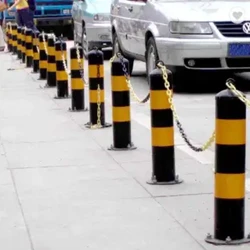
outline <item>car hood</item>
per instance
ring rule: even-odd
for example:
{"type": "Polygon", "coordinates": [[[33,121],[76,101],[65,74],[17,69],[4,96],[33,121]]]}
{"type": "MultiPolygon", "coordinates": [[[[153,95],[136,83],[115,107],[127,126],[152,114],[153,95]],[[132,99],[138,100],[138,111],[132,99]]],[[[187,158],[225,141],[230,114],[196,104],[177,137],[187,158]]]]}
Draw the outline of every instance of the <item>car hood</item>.
{"type": "Polygon", "coordinates": [[[88,11],[95,14],[101,13],[104,14],[109,14],[110,12],[110,7],[112,0],[89,0],[88,3],[88,11]]]}
{"type": "Polygon", "coordinates": [[[162,14],[173,20],[180,21],[232,21],[237,20],[232,16],[236,16],[242,14],[241,18],[244,17],[244,20],[250,20],[250,2],[242,1],[216,1],[211,2],[211,0],[205,1],[192,1],[185,0],[181,1],[170,1],[166,2],[160,1],[155,4],[155,8],[159,10],[162,14]],[[235,13],[235,15],[232,14],[235,13]]]}

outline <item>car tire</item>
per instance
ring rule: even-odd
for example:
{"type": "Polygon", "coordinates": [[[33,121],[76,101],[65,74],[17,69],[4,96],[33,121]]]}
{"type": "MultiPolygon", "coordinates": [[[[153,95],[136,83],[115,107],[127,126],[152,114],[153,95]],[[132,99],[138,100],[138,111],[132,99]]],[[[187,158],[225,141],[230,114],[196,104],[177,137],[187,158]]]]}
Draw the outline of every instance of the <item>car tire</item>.
{"type": "Polygon", "coordinates": [[[112,38],[113,38],[112,45],[112,54],[114,57],[115,53],[120,52],[122,56],[126,58],[129,62],[129,75],[132,75],[134,64],[134,59],[126,57],[122,51],[120,46],[118,38],[116,33],[113,33],[112,38]]]}
{"type": "Polygon", "coordinates": [[[159,58],[156,46],[155,41],[153,37],[150,37],[147,42],[146,51],[146,70],[148,82],[149,85],[149,80],[150,74],[156,67],[156,63],[159,59],[159,58]]]}

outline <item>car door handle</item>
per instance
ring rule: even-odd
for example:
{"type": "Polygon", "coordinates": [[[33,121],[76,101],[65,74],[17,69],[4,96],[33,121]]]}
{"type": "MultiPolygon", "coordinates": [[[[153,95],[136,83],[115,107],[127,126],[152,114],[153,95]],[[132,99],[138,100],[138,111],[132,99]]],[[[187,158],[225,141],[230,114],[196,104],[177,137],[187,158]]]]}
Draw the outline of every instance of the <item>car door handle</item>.
{"type": "Polygon", "coordinates": [[[133,11],[133,6],[129,6],[131,7],[126,7],[127,10],[131,12],[133,11]]]}

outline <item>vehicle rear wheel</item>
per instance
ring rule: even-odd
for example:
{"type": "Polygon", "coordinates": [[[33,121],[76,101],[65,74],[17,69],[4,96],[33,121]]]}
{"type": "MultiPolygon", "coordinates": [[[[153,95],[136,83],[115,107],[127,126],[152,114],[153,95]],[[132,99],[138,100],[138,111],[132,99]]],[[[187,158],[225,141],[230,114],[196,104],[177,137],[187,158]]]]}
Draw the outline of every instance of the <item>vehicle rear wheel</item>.
{"type": "Polygon", "coordinates": [[[125,56],[124,55],[120,47],[118,38],[116,33],[114,33],[113,36],[113,52],[112,52],[114,56],[117,52],[120,52],[122,56],[126,58],[129,62],[129,72],[128,72],[131,76],[132,74],[134,63],[134,59],[130,58],[128,58],[125,56]]]}
{"type": "Polygon", "coordinates": [[[156,46],[155,41],[153,37],[150,37],[148,41],[147,40],[146,57],[146,67],[148,83],[149,85],[149,76],[152,71],[156,68],[156,64],[159,59],[159,58],[156,46]]]}

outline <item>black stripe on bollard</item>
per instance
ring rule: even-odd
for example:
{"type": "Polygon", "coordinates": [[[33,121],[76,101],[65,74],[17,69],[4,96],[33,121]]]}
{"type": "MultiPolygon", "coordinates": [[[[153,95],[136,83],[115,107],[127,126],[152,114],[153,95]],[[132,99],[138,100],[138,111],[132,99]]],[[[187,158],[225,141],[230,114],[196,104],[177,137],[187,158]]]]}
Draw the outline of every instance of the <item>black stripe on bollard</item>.
{"type": "Polygon", "coordinates": [[[88,54],[88,64],[89,86],[89,102],[90,118],[90,122],[84,125],[88,128],[99,128],[110,127],[111,125],[110,123],[106,123],[105,120],[105,102],[104,79],[104,56],[102,51],[98,50],[91,50],[88,54]]]}
{"type": "Polygon", "coordinates": [[[22,51],[21,42],[22,36],[21,31],[22,31],[21,27],[18,27],[17,30],[17,57],[18,59],[22,59],[22,51]]]}
{"type": "MultiPolygon", "coordinates": [[[[39,72],[40,72],[39,76],[39,80],[46,80],[47,76],[47,55],[46,53],[44,44],[43,39],[43,34],[39,34],[39,72]]],[[[46,41],[48,37],[46,33],[44,36],[46,41]]]]}
{"type": "MultiPolygon", "coordinates": [[[[153,167],[152,176],[151,180],[147,182],[149,184],[162,185],[166,185],[179,184],[183,182],[176,176],[175,165],[175,159],[174,136],[174,129],[173,116],[172,112],[166,91],[162,71],[158,68],[150,72],[150,98],[151,120],[151,130],[152,152],[152,163],[153,167]]],[[[168,76],[168,80],[170,84],[170,88],[172,92],[173,81],[173,77],[171,72],[167,70],[168,76]]]]}
{"type": "Polygon", "coordinates": [[[40,32],[38,31],[33,31],[32,34],[32,42],[33,56],[33,60],[32,64],[33,68],[33,72],[31,73],[38,73],[39,71],[39,49],[38,51],[39,45],[39,39],[38,39],[40,32]]]}
{"type": "Polygon", "coordinates": [[[130,150],[137,149],[131,141],[131,127],[130,106],[130,91],[127,84],[126,79],[124,75],[123,68],[121,61],[121,59],[128,70],[129,68],[129,64],[128,60],[124,58],[123,59],[117,58],[112,62],[111,69],[111,75],[112,97],[112,106],[113,128],[113,145],[110,146],[109,150],[130,150]]]}
{"type": "Polygon", "coordinates": [[[74,47],[70,49],[70,56],[71,76],[71,91],[72,95],[71,100],[71,111],[86,111],[85,107],[84,88],[84,82],[81,75],[81,69],[83,72],[83,61],[84,63],[83,56],[83,52],[82,47],[77,46],[79,47],[74,47]],[[77,52],[78,50],[80,58],[80,62],[78,61],[77,52]]]}
{"type": "Polygon", "coordinates": [[[55,48],[56,66],[56,75],[57,85],[56,83],[57,89],[57,96],[54,98],[67,98],[69,97],[68,84],[68,76],[66,71],[65,70],[63,61],[63,57],[64,55],[65,64],[67,68],[67,45],[65,41],[57,41],[55,44],[55,48]]]}
{"type": "Polygon", "coordinates": [[[12,51],[15,56],[17,53],[17,24],[12,24],[12,48],[13,46],[12,51]]]}
{"type": "Polygon", "coordinates": [[[55,46],[54,37],[50,36],[48,38],[48,46],[47,67],[47,87],[55,87],[56,85],[56,68],[55,51],[55,46]]]}
{"type": "Polygon", "coordinates": [[[23,33],[22,40],[22,63],[25,63],[26,59],[26,29],[25,26],[22,30],[22,35],[23,33]]]}
{"type": "Polygon", "coordinates": [[[32,67],[33,57],[33,52],[32,35],[32,30],[30,29],[26,29],[25,43],[26,55],[26,67],[32,67]]]}
{"type": "Polygon", "coordinates": [[[238,245],[250,242],[250,235],[247,239],[244,232],[245,228],[244,222],[245,218],[245,177],[246,135],[246,105],[234,95],[229,89],[219,92],[216,96],[216,112],[215,163],[215,194],[214,192],[215,205],[214,238],[210,235],[206,238],[206,242],[216,245],[238,245]]]}

